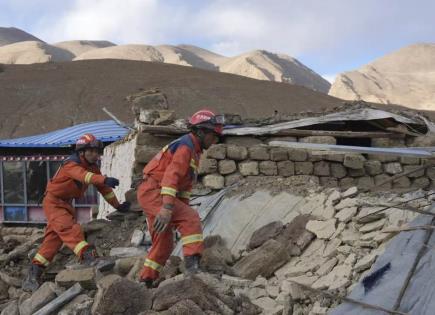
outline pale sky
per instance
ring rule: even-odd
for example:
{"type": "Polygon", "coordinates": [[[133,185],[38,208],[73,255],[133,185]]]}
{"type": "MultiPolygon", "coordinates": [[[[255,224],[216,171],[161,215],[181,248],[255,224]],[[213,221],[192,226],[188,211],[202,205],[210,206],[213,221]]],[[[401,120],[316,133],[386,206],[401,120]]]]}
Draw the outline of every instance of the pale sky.
{"type": "Polygon", "coordinates": [[[231,56],[255,49],[261,49],[291,55],[329,80],[340,72],[355,69],[377,58],[407,45],[422,42],[435,42],[435,0],[295,0],[291,1],[277,0],[130,0],[0,0],[0,26],[13,26],[24,30],[49,43],[76,39],[108,40],[118,44],[135,43],[152,44],[190,44],[199,46],[227,56],[231,56]]]}

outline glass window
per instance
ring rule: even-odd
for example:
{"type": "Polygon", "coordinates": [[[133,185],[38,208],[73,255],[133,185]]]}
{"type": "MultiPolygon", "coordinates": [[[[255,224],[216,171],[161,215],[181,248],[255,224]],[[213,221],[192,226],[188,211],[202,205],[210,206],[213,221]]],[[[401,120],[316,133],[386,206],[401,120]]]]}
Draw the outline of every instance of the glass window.
{"type": "Polygon", "coordinates": [[[95,186],[91,185],[89,185],[83,197],[84,198],[77,199],[76,202],[77,205],[91,205],[98,204],[98,192],[95,186]]]}
{"type": "Polygon", "coordinates": [[[27,221],[26,209],[25,207],[7,206],[4,209],[4,215],[5,221],[19,221],[24,222],[22,221],[27,221]]]}
{"type": "Polygon", "coordinates": [[[23,162],[3,162],[3,171],[4,199],[4,203],[8,203],[23,204],[25,200],[24,199],[24,173],[23,162]]]}
{"type": "Polygon", "coordinates": [[[42,198],[44,194],[46,188],[47,182],[47,175],[46,162],[42,161],[32,161],[26,162],[26,166],[27,202],[29,204],[38,204],[42,202],[42,198]]]}
{"type": "Polygon", "coordinates": [[[55,175],[59,168],[62,164],[62,162],[60,161],[49,161],[49,173],[50,179],[55,175]]]}

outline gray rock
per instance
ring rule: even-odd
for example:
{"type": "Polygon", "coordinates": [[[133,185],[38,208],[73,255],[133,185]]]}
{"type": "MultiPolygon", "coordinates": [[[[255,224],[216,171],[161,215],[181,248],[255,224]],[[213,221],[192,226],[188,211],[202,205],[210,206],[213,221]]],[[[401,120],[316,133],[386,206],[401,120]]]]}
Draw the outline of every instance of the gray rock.
{"type": "Polygon", "coordinates": [[[135,229],[131,237],[131,242],[130,240],[131,245],[136,246],[136,247],[142,245],[144,239],[144,235],[145,235],[143,231],[138,229],[135,229]]]}
{"type": "Polygon", "coordinates": [[[218,164],[216,159],[202,158],[200,160],[198,172],[199,175],[210,174],[217,172],[218,164]]]}
{"type": "MultiPolygon", "coordinates": [[[[421,170],[408,174],[410,175],[406,175],[410,178],[416,178],[421,177],[425,175],[425,170],[423,169],[419,169],[421,170]]],[[[422,167],[419,165],[405,165],[404,167],[404,171],[405,173],[411,171],[415,170],[420,167],[422,167]]]]}
{"type": "Polygon", "coordinates": [[[264,146],[254,146],[248,148],[249,154],[250,159],[255,160],[269,160],[270,158],[269,150],[268,147],[264,146]]]}
{"type": "Polygon", "coordinates": [[[129,257],[145,255],[146,253],[145,249],[136,247],[115,247],[111,249],[109,254],[110,256],[121,257],[129,257]]]}
{"type": "Polygon", "coordinates": [[[331,163],[330,165],[331,175],[332,177],[340,179],[345,177],[347,174],[346,168],[341,164],[339,163],[331,163]]]}
{"type": "Polygon", "coordinates": [[[302,162],[307,160],[308,156],[307,151],[302,149],[289,149],[288,152],[289,159],[292,161],[298,162],[302,162]]]}
{"type": "Polygon", "coordinates": [[[284,177],[293,176],[295,173],[295,169],[294,162],[290,161],[279,161],[281,162],[277,162],[278,174],[281,176],[286,176],[284,177]]]}
{"type": "Polygon", "coordinates": [[[254,231],[248,244],[248,248],[250,249],[254,249],[262,245],[269,240],[274,238],[279,235],[282,231],[284,227],[283,223],[280,221],[274,221],[254,231]]]}
{"type": "Polygon", "coordinates": [[[331,172],[330,171],[330,165],[328,162],[324,161],[314,162],[314,175],[321,176],[329,176],[331,172]]]}
{"type": "Polygon", "coordinates": [[[225,186],[230,186],[243,180],[243,176],[239,173],[236,173],[232,174],[225,176],[225,186]]]}
{"type": "Polygon", "coordinates": [[[270,151],[270,157],[272,161],[281,161],[288,160],[288,153],[286,148],[271,148],[270,151]]]}
{"type": "Polygon", "coordinates": [[[383,166],[384,170],[387,174],[394,175],[404,172],[403,171],[401,164],[398,162],[392,162],[390,163],[385,163],[383,166]]]}
{"type": "Polygon", "coordinates": [[[238,165],[240,173],[244,176],[252,176],[259,175],[259,169],[258,162],[256,161],[245,161],[247,162],[242,162],[238,165]]]}
{"type": "Polygon", "coordinates": [[[210,174],[205,176],[204,175],[202,182],[204,186],[209,188],[218,190],[223,188],[224,186],[225,180],[223,176],[219,174],[210,174]]]}
{"type": "Polygon", "coordinates": [[[62,287],[67,288],[71,287],[73,285],[78,282],[84,288],[90,290],[95,289],[97,280],[102,276],[93,266],[88,268],[68,270],[69,269],[63,270],[57,274],[55,280],[56,284],[62,287]]]}
{"type": "Polygon", "coordinates": [[[309,175],[313,174],[314,168],[314,166],[312,162],[295,162],[295,174],[298,175],[309,175]]]}
{"type": "Polygon", "coordinates": [[[364,163],[366,159],[360,154],[346,154],[344,158],[344,162],[343,163],[345,167],[352,169],[361,169],[364,167],[364,163]]]}
{"type": "Polygon", "coordinates": [[[313,233],[320,239],[327,239],[331,237],[334,233],[336,229],[335,224],[336,226],[336,219],[332,219],[325,221],[311,220],[307,222],[306,229],[309,231],[313,233]]]}
{"type": "Polygon", "coordinates": [[[248,151],[246,147],[235,145],[227,145],[227,158],[231,160],[241,161],[246,159],[248,156],[248,151]]]}
{"type": "Polygon", "coordinates": [[[220,159],[218,169],[219,167],[219,173],[223,175],[227,175],[233,173],[237,170],[237,166],[234,160],[221,160],[220,159]]]}
{"type": "Polygon", "coordinates": [[[34,292],[30,298],[25,300],[19,305],[19,309],[20,315],[30,315],[32,314],[47,304],[51,301],[57,297],[56,293],[57,289],[55,284],[51,282],[44,282],[38,290],[34,292]]]}
{"type": "Polygon", "coordinates": [[[206,155],[206,157],[209,158],[220,160],[222,160],[226,158],[226,145],[222,144],[217,144],[212,146],[207,150],[206,155]]]}
{"type": "Polygon", "coordinates": [[[376,160],[369,160],[364,163],[364,165],[365,169],[368,175],[372,176],[380,174],[383,172],[382,164],[380,161],[376,160]]]}
{"type": "Polygon", "coordinates": [[[285,245],[275,240],[269,240],[260,247],[250,253],[235,264],[233,268],[237,275],[241,277],[254,280],[257,276],[261,275],[267,278],[272,275],[275,271],[289,261],[290,257],[285,245]]]}
{"type": "Polygon", "coordinates": [[[375,175],[374,180],[375,186],[385,189],[391,189],[392,185],[392,183],[391,181],[381,185],[380,184],[390,179],[392,177],[386,174],[375,175]]]}
{"type": "Polygon", "coordinates": [[[278,175],[278,172],[277,163],[273,161],[261,161],[259,164],[259,169],[260,173],[264,175],[273,176],[278,175]]]}

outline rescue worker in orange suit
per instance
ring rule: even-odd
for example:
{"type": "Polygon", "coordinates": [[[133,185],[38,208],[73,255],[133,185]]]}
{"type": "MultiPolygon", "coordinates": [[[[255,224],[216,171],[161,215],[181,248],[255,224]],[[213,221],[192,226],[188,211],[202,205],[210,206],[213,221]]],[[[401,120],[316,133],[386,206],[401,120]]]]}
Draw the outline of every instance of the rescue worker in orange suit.
{"type": "Polygon", "coordinates": [[[201,110],[194,114],[189,120],[190,133],[181,137],[163,148],[145,167],[143,171],[143,181],[138,188],[137,198],[146,215],[148,226],[152,240],[152,246],[147,256],[140,277],[147,287],[152,287],[155,280],[159,277],[159,273],[172,252],[174,245],[174,237],[173,233],[176,228],[181,235],[186,271],[189,275],[198,272],[203,245],[203,239],[201,222],[198,213],[189,206],[190,192],[193,184],[196,180],[199,161],[202,150],[207,149],[213,144],[217,143],[223,130],[223,116],[215,114],[208,110],[201,110]]]}
{"type": "Polygon", "coordinates": [[[129,211],[129,202],[119,203],[112,189],[119,185],[118,179],[101,175],[98,163],[103,144],[91,134],[85,134],[76,141],[75,153],[65,161],[47,185],[45,195],[42,203],[47,222],[43,243],[34,257],[28,274],[23,283],[23,289],[27,291],[34,291],[39,287],[40,278],[44,269],[52,260],[63,244],[70,248],[79,258],[83,264],[92,266],[97,260],[96,250],[93,246],[87,243],[80,225],[76,222],[75,211],[71,200],[83,197],[89,185],[95,185],[106,201],[119,211],[124,212],[129,211]]]}

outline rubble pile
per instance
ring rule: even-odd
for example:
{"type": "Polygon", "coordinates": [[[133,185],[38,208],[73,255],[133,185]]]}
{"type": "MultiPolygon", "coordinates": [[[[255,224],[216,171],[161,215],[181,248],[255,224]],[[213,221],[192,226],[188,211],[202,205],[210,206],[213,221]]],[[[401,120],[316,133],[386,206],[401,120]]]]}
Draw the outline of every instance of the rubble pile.
{"type": "Polygon", "coordinates": [[[114,269],[107,271],[98,271],[94,268],[74,268],[76,261],[72,252],[65,247],[57,256],[45,273],[43,285],[33,294],[21,291],[20,286],[31,258],[43,236],[41,229],[24,227],[1,227],[0,314],[60,314],[64,315],[107,314],[278,314],[321,315],[339,303],[339,296],[344,296],[351,291],[354,285],[365,276],[398,228],[415,218],[417,214],[394,207],[367,217],[366,215],[411,199],[422,197],[405,205],[425,210],[431,201],[431,195],[421,190],[405,194],[391,193],[362,193],[355,186],[343,191],[338,189],[317,187],[316,191],[310,188],[305,197],[316,201],[288,224],[275,220],[254,232],[245,250],[235,256],[225,245],[225,235],[208,235],[205,240],[205,249],[201,263],[202,273],[188,277],[183,275],[183,263],[181,258],[172,255],[162,272],[157,288],[149,289],[138,282],[138,274],[143,265],[145,254],[150,244],[145,218],[141,213],[113,214],[106,220],[98,219],[83,225],[88,240],[96,246],[99,253],[114,260],[114,269]],[[338,296],[335,300],[305,291],[298,283],[320,290],[326,290],[338,296]]]}

